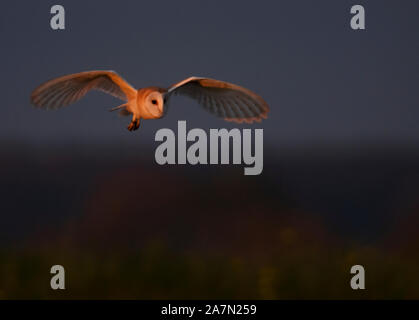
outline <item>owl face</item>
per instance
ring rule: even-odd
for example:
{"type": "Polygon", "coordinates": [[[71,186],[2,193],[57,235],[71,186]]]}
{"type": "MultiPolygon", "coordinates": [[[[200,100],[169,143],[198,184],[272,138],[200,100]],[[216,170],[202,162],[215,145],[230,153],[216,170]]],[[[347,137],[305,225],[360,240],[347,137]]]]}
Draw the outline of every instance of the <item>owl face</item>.
{"type": "Polygon", "coordinates": [[[164,99],[162,94],[158,91],[152,91],[146,95],[144,103],[144,107],[149,114],[155,117],[159,117],[163,116],[164,110],[164,99]]]}

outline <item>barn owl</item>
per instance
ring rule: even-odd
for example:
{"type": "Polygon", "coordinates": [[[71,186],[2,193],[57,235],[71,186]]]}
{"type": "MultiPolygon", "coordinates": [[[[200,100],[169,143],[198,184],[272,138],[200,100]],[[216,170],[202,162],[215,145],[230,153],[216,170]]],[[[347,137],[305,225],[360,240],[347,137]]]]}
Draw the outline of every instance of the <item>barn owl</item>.
{"type": "Polygon", "coordinates": [[[48,81],[32,91],[31,102],[36,106],[47,109],[57,109],[75,102],[81,98],[89,91],[94,89],[102,91],[125,101],[125,103],[109,110],[114,111],[119,110],[119,114],[123,116],[132,115],[132,122],[127,126],[128,131],[138,130],[140,123],[140,119],[158,119],[166,114],[170,97],[178,94],[188,96],[195,100],[209,112],[228,121],[251,123],[255,121],[260,122],[262,118],[266,119],[269,108],[267,104],[260,96],[249,90],[234,84],[212,79],[199,77],[191,77],[177,83],[166,89],[158,87],[147,87],[136,90],[114,71],[88,71],[64,76],[48,81]]]}

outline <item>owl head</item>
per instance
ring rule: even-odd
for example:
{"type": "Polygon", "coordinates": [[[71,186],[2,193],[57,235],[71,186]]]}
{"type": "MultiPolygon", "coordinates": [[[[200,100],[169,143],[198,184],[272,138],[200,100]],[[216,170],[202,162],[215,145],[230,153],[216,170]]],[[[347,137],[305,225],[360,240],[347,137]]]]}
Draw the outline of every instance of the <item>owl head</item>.
{"type": "Polygon", "coordinates": [[[145,97],[144,103],[144,107],[148,112],[154,116],[158,117],[163,115],[164,109],[164,101],[163,94],[156,90],[154,91],[150,91],[145,97]]]}

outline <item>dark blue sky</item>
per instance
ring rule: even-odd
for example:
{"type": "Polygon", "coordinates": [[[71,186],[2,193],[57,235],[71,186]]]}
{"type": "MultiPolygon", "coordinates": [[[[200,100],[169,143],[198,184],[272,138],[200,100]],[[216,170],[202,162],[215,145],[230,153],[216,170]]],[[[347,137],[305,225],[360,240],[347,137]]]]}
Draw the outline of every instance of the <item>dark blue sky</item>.
{"type": "Polygon", "coordinates": [[[234,126],[211,116],[192,101],[179,97],[172,101],[170,113],[163,120],[143,122],[139,131],[131,133],[125,129],[130,120],[105,111],[119,104],[118,100],[101,93],[92,93],[76,104],[53,113],[32,108],[29,102],[30,93],[39,84],[53,77],[94,69],[112,69],[118,72],[135,87],[154,85],[167,86],[191,75],[212,77],[248,87],[263,96],[271,108],[268,120],[257,126],[265,128],[265,141],[275,146],[323,142],[343,142],[362,143],[366,141],[406,141],[419,144],[419,92],[417,88],[419,78],[418,1],[338,1],[332,0],[240,1],[125,1],[109,2],[93,1],[59,1],[66,8],[66,31],[50,30],[50,8],[56,1],[4,2],[0,11],[2,114],[0,121],[0,139],[23,141],[29,144],[58,143],[81,141],[88,143],[154,143],[154,132],[161,127],[176,128],[177,120],[187,119],[189,127],[213,128],[234,126]],[[349,28],[350,8],[354,4],[364,4],[366,11],[366,31],[354,31],[349,28]]]}

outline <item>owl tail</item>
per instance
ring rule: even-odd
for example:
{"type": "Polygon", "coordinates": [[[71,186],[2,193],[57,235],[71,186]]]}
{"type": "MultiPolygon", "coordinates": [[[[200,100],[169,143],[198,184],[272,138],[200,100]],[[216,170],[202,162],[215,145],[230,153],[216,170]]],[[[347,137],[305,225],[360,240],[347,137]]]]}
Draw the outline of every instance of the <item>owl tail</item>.
{"type": "Polygon", "coordinates": [[[110,113],[111,112],[115,111],[120,110],[119,115],[122,116],[129,116],[131,113],[127,110],[126,109],[126,108],[128,104],[126,103],[124,104],[123,104],[119,106],[109,109],[110,113]]]}

